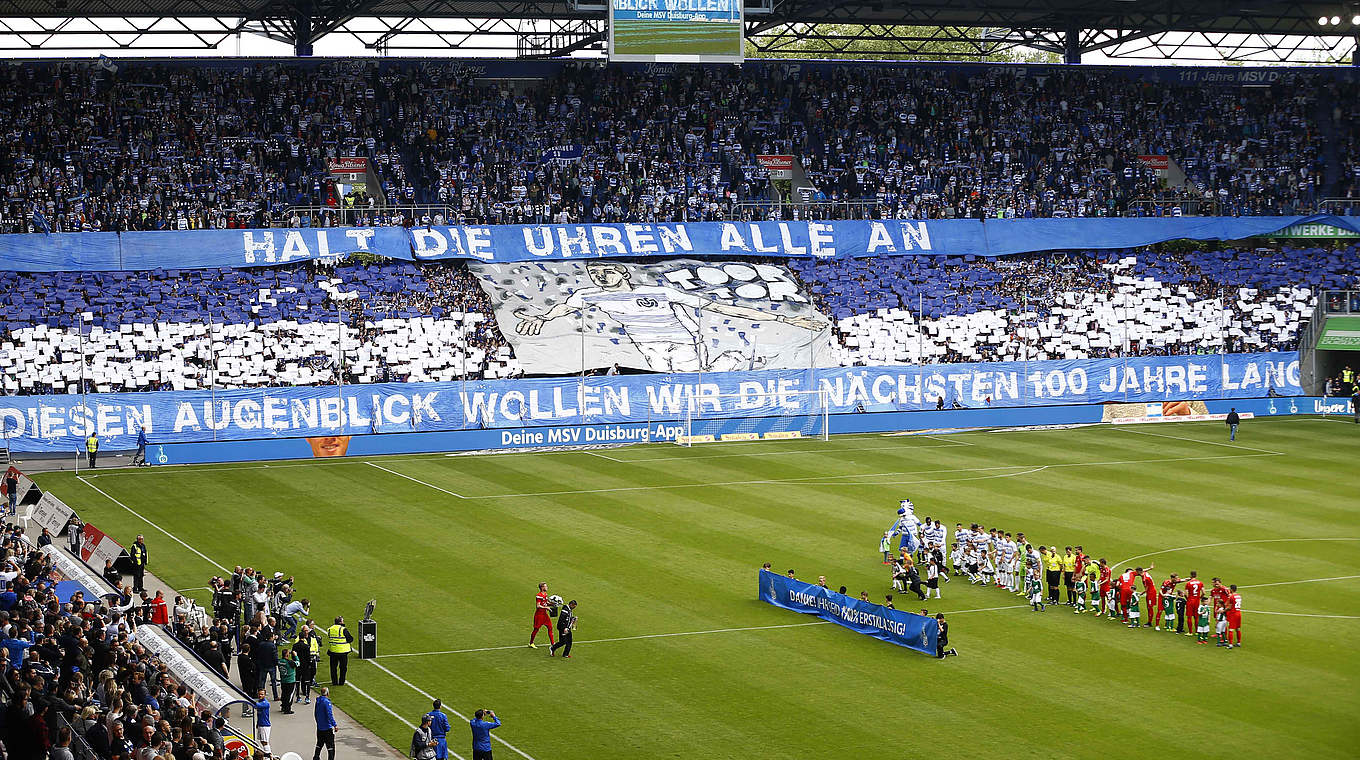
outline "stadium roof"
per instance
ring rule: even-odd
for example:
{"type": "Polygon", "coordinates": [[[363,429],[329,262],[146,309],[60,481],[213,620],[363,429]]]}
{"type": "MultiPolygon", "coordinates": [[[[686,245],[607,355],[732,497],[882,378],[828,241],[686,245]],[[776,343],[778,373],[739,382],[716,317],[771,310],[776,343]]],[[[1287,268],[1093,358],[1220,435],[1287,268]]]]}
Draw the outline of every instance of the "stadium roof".
{"type": "MultiPolygon", "coordinates": [[[[1115,54],[1132,43],[1156,49],[1162,36],[1176,33],[1181,58],[1192,49],[1213,48],[1213,59],[1260,60],[1249,55],[1269,49],[1279,52],[1282,37],[1306,42],[1284,43],[1282,61],[1301,50],[1349,50],[1355,43],[1360,25],[1351,23],[1360,13],[1360,0],[1335,0],[1328,2],[1280,2],[1276,0],[746,0],[748,35],[773,35],[773,39],[844,38],[890,44],[866,53],[908,58],[929,51],[929,43],[962,42],[973,44],[979,57],[1017,46],[1054,50],[1071,58],[1097,50],[1115,54]],[[869,25],[868,31],[812,29],[813,24],[869,25]],[[1319,25],[1335,16],[1340,24],[1319,25]]],[[[375,50],[459,48],[459,38],[439,38],[442,34],[531,36],[541,38],[519,52],[523,55],[558,55],[592,48],[603,38],[606,0],[93,0],[0,0],[0,35],[22,35],[23,45],[0,44],[0,49],[71,49],[72,38],[104,35],[114,49],[169,49],[151,44],[161,35],[200,35],[203,47],[224,35],[255,33],[291,43],[304,55],[318,38],[334,32],[350,33],[375,50]],[[434,35],[436,40],[424,46],[400,44],[399,38],[434,35]],[[459,21],[463,24],[436,24],[441,20],[459,21]]]]}

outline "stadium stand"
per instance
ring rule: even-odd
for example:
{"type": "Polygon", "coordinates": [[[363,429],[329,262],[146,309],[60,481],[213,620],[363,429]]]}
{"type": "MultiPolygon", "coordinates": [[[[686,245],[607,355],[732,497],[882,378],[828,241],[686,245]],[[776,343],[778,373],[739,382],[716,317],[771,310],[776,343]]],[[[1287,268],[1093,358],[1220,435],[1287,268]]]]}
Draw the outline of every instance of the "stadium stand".
{"type": "Polygon", "coordinates": [[[810,212],[762,209],[774,196],[757,154],[797,155],[819,201],[868,200],[865,215],[906,218],[1178,214],[1183,200],[1222,215],[1313,211],[1324,195],[1355,191],[1357,85],[1295,70],[1275,86],[1218,90],[1194,84],[1151,83],[1125,71],[1008,67],[792,66],[774,62],[737,68],[679,67],[642,71],[566,63],[532,82],[485,79],[456,61],[242,61],[208,63],[127,61],[113,71],[87,63],[20,62],[0,73],[0,111],[7,137],[0,145],[0,231],[47,231],[220,228],[334,224],[334,214],[294,211],[294,207],[334,208],[345,202],[328,182],[327,159],[355,155],[370,158],[382,187],[362,224],[660,221],[747,218],[810,212]],[[1163,189],[1141,155],[1169,155],[1186,181],[1163,189]],[[543,161],[544,151],[561,145],[580,146],[579,160],[543,161]],[[396,211],[412,204],[441,204],[448,216],[396,211]]]}
{"type": "MultiPolygon", "coordinates": [[[[193,629],[189,618],[195,608],[177,598],[175,607],[154,605],[144,594],[140,599],[124,585],[122,598],[90,599],[80,590],[63,603],[61,577],[52,558],[32,544],[17,526],[4,534],[7,586],[0,598],[7,606],[0,613],[7,656],[0,658],[0,701],[4,701],[2,738],[9,758],[134,756],[185,757],[200,751],[206,757],[237,756],[223,750],[232,728],[197,701],[196,695],[170,673],[167,664],[136,641],[137,627],[164,618],[168,630],[182,634],[193,629]],[[47,754],[57,746],[69,747],[70,754],[47,754]],[[38,635],[32,644],[30,632],[38,635]]],[[[234,633],[220,620],[194,630],[196,636],[219,641],[224,648],[234,644],[234,633]]]]}
{"type": "Polygon", "coordinates": [[[1315,290],[1350,286],[1360,269],[1360,249],[1354,246],[1329,250],[1316,248],[1260,252],[1230,248],[1181,254],[1153,250],[1043,254],[984,260],[971,257],[862,259],[790,263],[838,326],[841,365],[1089,358],[1230,351],[1293,350],[1299,320],[1312,312],[1315,290]]]}
{"type": "MultiPolygon", "coordinates": [[[[492,317],[491,304],[463,263],[421,265],[387,261],[333,266],[299,265],[262,269],[40,274],[0,273],[0,390],[9,395],[88,392],[330,384],[338,379],[337,338],[344,342],[343,382],[426,381],[512,377],[523,373],[492,317]]],[[[835,359],[844,366],[940,362],[1051,359],[1292,349],[1300,318],[1308,316],[1318,289],[1355,287],[1360,269],[1360,246],[1256,251],[1235,248],[1179,253],[1161,250],[1032,254],[998,259],[913,257],[788,262],[835,326],[835,359]]]]}

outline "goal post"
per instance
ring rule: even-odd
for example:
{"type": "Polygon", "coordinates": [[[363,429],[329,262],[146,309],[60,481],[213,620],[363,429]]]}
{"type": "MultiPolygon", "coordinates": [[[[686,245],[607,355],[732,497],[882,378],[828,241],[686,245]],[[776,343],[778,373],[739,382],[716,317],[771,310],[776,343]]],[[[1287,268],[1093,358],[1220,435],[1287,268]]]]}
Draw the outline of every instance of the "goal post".
{"type": "Polygon", "coordinates": [[[824,390],[733,394],[692,395],[687,398],[683,427],[675,441],[678,445],[691,446],[697,443],[769,440],[812,439],[829,440],[829,413],[828,392],[824,390]]]}

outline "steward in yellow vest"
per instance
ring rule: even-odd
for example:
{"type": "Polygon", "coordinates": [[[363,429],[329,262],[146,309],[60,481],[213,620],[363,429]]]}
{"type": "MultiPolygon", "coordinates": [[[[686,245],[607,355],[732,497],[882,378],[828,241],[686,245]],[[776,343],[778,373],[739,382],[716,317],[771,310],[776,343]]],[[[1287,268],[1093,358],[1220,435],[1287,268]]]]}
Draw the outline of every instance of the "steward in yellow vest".
{"type": "Polygon", "coordinates": [[[327,645],[330,662],[332,684],[336,686],[344,686],[347,669],[347,662],[349,654],[352,650],[353,637],[345,626],[343,616],[337,616],[334,620],[334,625],[327,629],[326,634],[327,645]]]}

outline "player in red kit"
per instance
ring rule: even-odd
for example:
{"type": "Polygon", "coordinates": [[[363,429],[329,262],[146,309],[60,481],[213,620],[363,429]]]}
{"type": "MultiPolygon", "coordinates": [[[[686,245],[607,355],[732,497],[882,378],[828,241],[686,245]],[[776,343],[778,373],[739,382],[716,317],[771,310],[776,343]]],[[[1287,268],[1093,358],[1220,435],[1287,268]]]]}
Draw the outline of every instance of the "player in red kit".
{"type": "Polygon", "coordinates": [[[553,626],[549,612],[549,596],[546,583],[539,583],[535,603],[534,623],[529,644],[529,648],[538,648],[534,641],[539,627],[547,627],[550,645],[555,643],[553,637],[553,626]]]}
{"type": "Polygon", "coordinates": [[[1148,612],[1148,620],[1144,627],[1155,627],[1159,618],[1154,616],[1159,613],[1159,599],[1157,586],[1150,572],[1153,566],[1149,566],[1148,570],[1141,572],[1141,578],[1144,588],[1144,594],[1145,608],[1148,612]]]}
{"type": "Polygon", "coordinates": [[[1099,576],[1100,604],[1096,605],[1097,609],[1095,614],[1098,616],[1103,613],[1108,614],[1109,610],[1101,610],[1109,594],[1112,584],[1112,568],[1102,559],[1099,565],[1099,576]]]}
{"type": "MultiPolygon", "coordinates": [[[[1197,577],[1197,571],[1191,571],[1190,576],[1186,583],[1186,621],[1198,621],[1200,609],[1204,585],[1197,577]]],[[[1186,635],[1195,635],[1195,625],[1191,624],[1187,626],[1186,635]]]]}
{"type": "Polygon", "coordinates": [[[1126,614],[1130,597],[1133,589],[1136,577],[1141,574],[1142,569],[1138,568],[1136,572],[1132,569],[1126,568],[1125,572],[1120,576],[1117,585],[1118,596],[1117,599],[1117,606],[1121,619],[1126,619],[1126,614]]]}
{"type": "MultiPolygon", "coordinates": [[[[1220,578],[1214,577],[1212,580],[1212,587],[1209,595],[1212,603],[1212,611],[1216,619],[1220,610],[1226,611],[1229,591],[1222,583],[1220,578]]],[[[1217,639],[1217,631],[1213,636],[1217,639]]]]}
{"type": "Polygon", "coordinates": [[[1226,597],[1226,614],[1227,626],[1226,637],[1229,647],[1240,647],[1242,640],[1241,630],[1242,596],[1237,592],[1237,588],[1234,584],[1229,586],[1229,592],[1226,597]]]}

